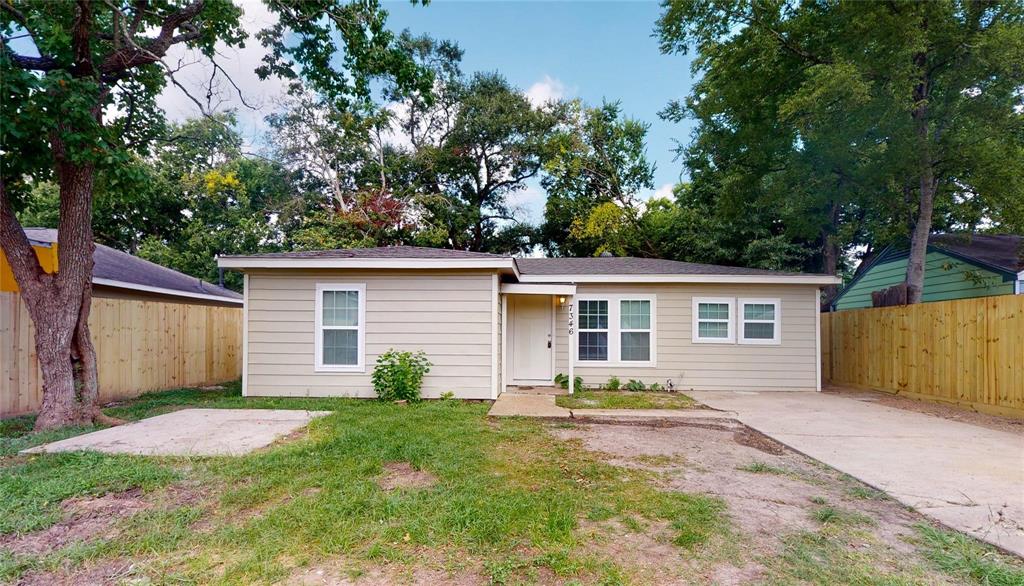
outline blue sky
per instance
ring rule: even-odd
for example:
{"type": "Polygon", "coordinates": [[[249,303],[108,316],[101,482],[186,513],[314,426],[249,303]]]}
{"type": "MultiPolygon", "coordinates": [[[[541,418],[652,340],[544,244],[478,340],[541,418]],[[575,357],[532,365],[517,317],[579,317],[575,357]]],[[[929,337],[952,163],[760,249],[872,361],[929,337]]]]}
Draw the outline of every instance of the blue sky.
{"type": "Polygon", "coordinates": [[[455,41],[465,50],[463,71],[498,71],[523,90],[539,95],[548,92],[564,98],[580,98],[589,103],[598,104],[603,100],[621,101],[625,115],[650,123],[647,157],[656,164],[655,190],[679,181],[683,165],[673,157],[674,140],[687,141],[691,130],[690,123],[674,124],[661,121],[656,114],[671,100],[686,97],[692,85],[689,56],[661,54],[652,32],[661,9],[657,2],[548,2],[433,1],[426,7],[395,0],[383,3],[390,14],[389,23],[396,31],[407,28],[416,33],[455,41]]]}
{"type": "MultiPolygon", "coordinates": [[[[464,49],[463,71],[499,71],[535,101],[547,98],[579,98],[595,106],[603,100],[620,101],[626,116],[649,123],[647,155],[656,165],[654,189],[640,196],[670,195],[671,186],[682,178],[682,164],[675,160],[676,141],[688,142],[693,123],[672,124],[659,119],[657,113],[671,100],[685,98],[692,86],[689,55],[661,55],[652,31],[661,10],[657,2],[562,1],[558,2],[522,1],[510,2],[433,0],[428,6],[414,5],[406,0],[383,0],[389,14],[388,24],[396,31],[408,28],[414,33],[457,42],[464,49]]],[[[281,80],[258,80],[253,71],[266,51],[252,38],[243,49],[220,47],[220,63],[239,85],[247,103],[257,105],[255,111],[243,106],[229,84],[221,82],[214,109],[237,108],[241,132],[257,147],[267,129],[263,118],[275,109],[286,87],[281,80]]],[[[210,71],[193,52],[175,48],[165,61],[173,64],[197,62],[179,72],[176,79],[200,96],[210,71]]],[[[199,115],[197,107],[181,90],[169,84],[158,101],[172,119],[178,120],[199,115]]],[[[267,26],[272,16],[259,0],[238,0],[244,9],[243,24],[251,34],[267,26]]],[[[541,221],[544,194],[535,181],[516,198],[531,221],[541,221]]],[[[20,49],[33,54],[31,45],[20,49]]]]}

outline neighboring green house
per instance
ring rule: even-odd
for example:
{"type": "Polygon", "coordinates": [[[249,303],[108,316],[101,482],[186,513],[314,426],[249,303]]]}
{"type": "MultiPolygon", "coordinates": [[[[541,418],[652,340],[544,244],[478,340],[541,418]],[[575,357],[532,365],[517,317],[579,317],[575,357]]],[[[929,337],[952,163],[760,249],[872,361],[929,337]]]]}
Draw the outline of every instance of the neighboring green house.
{"type": "MultiPolygon", "coordinates": [[[[926,259],[923,301],[938,301],[997,295],[1021,294],[1024,290],[1024,237],[1012,235],[941,234],[930,236],[926,259]]],[[[904,280],[908,257],[908,250],[891,246],[882,250],[876,257],[865,262],[869,263],[833,300],[831,306],[833,310],[864,308],[872,306],[871,293],[897,285],[904,280]]]]}

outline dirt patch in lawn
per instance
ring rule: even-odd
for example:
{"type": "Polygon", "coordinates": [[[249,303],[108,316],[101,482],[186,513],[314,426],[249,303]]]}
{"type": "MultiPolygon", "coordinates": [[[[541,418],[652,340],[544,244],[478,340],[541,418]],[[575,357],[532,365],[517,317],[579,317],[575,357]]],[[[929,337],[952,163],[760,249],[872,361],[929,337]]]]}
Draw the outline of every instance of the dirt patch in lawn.
{"type": "Polygon", "coordinates": [[[179,484],[145,496],[140,488],[133,488],[125,491],[95,496],[74,497],[61,502],[63,517],[61,521],[45,529],[24,534],[10,534],[0,537],[0,549],[5,549],[14,554],[27,555],[41,555],[55,551],[77,542],[87,542],[99,539],[112,539],[118,535],[117,523],[141,511],[152,509],[168,509],[199,504],[202,498],[199,486],[179,484]]]}
{"type": "Polygon", "coordinates": [[[481,573],[470,570],[446,571],[442,569],[423,565],[414,567],[393,565],[385,565],[364,569],[357,566],[336,562],[295,569],[282,583],[289,586],[345,586],[368,585],[395,585],[402,584],[416,586],[444,585],[449,586],[479,586],[490,583],[481,573]]]}
{"type": "MultiPolygon", "coordinates": [[[[584,448],[604,454],[611,464],[650,470],[663,489],[722,497],[736,534],[727,546],[737,550],[725,560],[713,561],[710,566],[690,565],[690,579],[698,572],[709,582],[726,584],[759,581],[773,570],[769,561],[784,553],[787,536],[834,530],[843,522],[842,530],[855,537],[846,544],[851,556],[869,555],[868,560],[913,573],[926,566],[912,542],[915,527],[923,518],[857,481],[797,453],[752,430],[683,425],[659,427],[637,425],[593,424],[580,423],[571,428],[550,426],[551,432],[559,438],[581,441],[584,448]],[[831,522],[822,522],[822,507],[840,511],[831,522]]],[[[607,546],[620,551],[608,551],[612,558],[643,567],[643,561],[630,559],[629,550],[661,552],[657,527],[650,526],[647,537],[634,537],[654,542],[621,547],[617,544],[607,546]]],[[[680,549],[667,547],[657,564],[664,571],[671,569],[670,558],[680,561],[680,549]]],[[[613,532],[610,542],[628,542],[627,535],[613,532]]]]}
{"type": "Polygon", "coordinates": [[[735,442],[741,445],[753,448],[768,454],[780,456],[786,453],[787,449],[784,445],[770,438],[759,432],[748,427],[744,427],[740,430],[735,432],[733,438],[735,442]]]}
{"type": "Polygon", "coordinates": [[[120,559],[115,559],[91,563],[74,571],[65,570],[40,572],[31,572],[22,576],[17,582],[18,586],[71,586],[94,585],[111,585],[120,584],[127,580],[134,574],[136,565],[130,560],[120,559]]]}
{"type": "Polygon", "coordinates": [[[71,543],[90,541],[96,539],[113,537],[116,522],[152,505],[142,497],[141,489],[136,489],[99,496],[79,497],[66,500],[62,504],[64,518],[56,524],[46,529],[21,535],[7,535],[0,539],[0,546],[16,554],[28,554],[37,555],[63,548],[71,543]]]}
{"type": "Polygon", "coordinates": [[[401,488],[408,489],[418,489],[429,488],[437,483],[437,477],[429,472],[415,469],[409,462],[390,462],[383,465],[384,472],[377,480],[378,485],[384,490],[388,491],[401,488]]]}

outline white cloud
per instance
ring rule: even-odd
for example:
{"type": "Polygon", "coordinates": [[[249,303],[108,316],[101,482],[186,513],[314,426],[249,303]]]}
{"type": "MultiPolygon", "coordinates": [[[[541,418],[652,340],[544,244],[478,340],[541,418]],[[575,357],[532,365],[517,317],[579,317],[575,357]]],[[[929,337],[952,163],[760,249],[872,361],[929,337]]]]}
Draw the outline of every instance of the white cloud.
{"type": "Polygon", "coordinates": [[[536,181],[530,181],[524,189],[510,193],[507,200],[508,205],[523,219],[532,223],[538,223],[543,220],[544,212],[544,207],[547,196],[545,192],[536,181]]]}
{"type": "Polygon", "coordinates": [[[671,199],[673,195],[673,189],[676,184],[670,183],[666,183],[660,187],[655,190],[652,197],[655,198],[664,198],[671,199]]]}
{"type": "Polygon", "coordinates": [[[406,102],[390,102],[384,107],[393,114],[390,126],[387,130],[383,132],[381,138],[384,143],[397,148],[412,149],[413,145],[412,141],[409,135],[400,125],[400,120],[407,116],[409,112],[409,104],[406,102]]]}
{"type": "MultiPolygon", "coordinates": [[[[241,24],[248,35],[243,48],[218,45],[216,60],[237,86],[237,90],[222,73],[218,73],[212,96],[207,100],[207,89],[212,71],[209,61],[198,52],[174,45],[163,60],[172,70],[183,64],[182,69],[175,74],[176,80],[206,107],[219,112],[233,108],[237,110],[240,130],[247,139],[260,135],[267,130],[264,118],[285,93],[287,86],[285,81],[277,78],[261,80],[255,72],[267,50],[255,37],[256,33],[276,22],[276,17],[263,3],[256,0],[244,0],[241,24]]],[[[201,110],[182,90],[169,82],[158,99],[158,105],[165,110],[169,119],[177,121],[201,115],[201,110]]]]}
{"type": "Polygon", "coordinates": [[[545,75],[541,80],[531,85],[524,93],[533,106],[538,107],[543,105],[551,101],[559,100],[575,92],[569,90],[561,80],[545,75]]]}

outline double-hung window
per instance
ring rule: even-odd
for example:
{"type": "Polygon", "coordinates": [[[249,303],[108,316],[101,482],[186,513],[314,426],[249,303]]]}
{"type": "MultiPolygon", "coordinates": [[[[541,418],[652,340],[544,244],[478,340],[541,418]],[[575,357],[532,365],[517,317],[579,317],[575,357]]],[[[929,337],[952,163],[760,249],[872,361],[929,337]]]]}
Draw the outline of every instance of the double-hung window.
{"type": "Polygon", "coordinates": [[[692,311],[693,318],[692,329],[692,342],[697,343],[735,343],[735,333],[733,327],[733,320],[735,308],[735,300],[731,298],[710,298],[694,297],[692,311]]]}
{"type": "Polygon", "coordinates": [[[316,314],[315,365],[317,371],[330,372],[364,372],[365,336],[365,284],[329,284],[321,283],[317,285],[315,309],[316,314]]]}
{"type": "Polygon", "coordinates": [[[781,304],[779,299],[742,299],[738,299],[740,321],[739,342],[743,344],[781,344],[781,334],[779,324],[781,316],[781,304]]]}
{"type": "Polygon", "coordinates": [[[579,308],[579,361],[607,361],[609,353],[609,300],[581,300],[578,302],[579,308]]]}
{"type": "Polygon", "coordinates": [[[577,359],[582,363],[618,364],[632,366],[654,366],[656,341],[655,334],[655,299],[653,295],[624,295],[614,294],[591,298],[583,297],[577,301],[579,324],[577,342],[577,359]]]}
{"type": "Polygon", "coordinates": [[[623,299],[619,301],[620,313],[620,332],[619,336],[620,344],[620,362],[649,362],[651,358],[651,300],[639,300],[623,299]]]}

